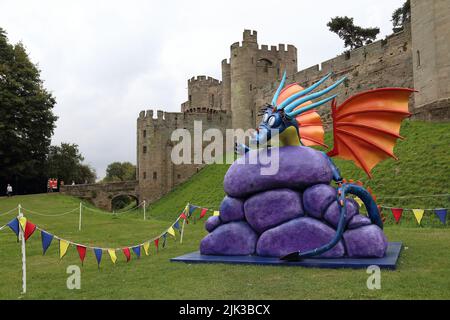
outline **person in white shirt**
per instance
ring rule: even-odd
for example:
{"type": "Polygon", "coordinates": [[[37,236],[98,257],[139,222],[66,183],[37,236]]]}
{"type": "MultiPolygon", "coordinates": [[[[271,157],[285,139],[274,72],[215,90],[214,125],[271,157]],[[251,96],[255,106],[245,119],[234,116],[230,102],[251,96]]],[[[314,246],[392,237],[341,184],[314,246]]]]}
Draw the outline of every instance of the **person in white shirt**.
{"type": "Polygon", "coordinates": [[[9,184],[8,183],[6,193],[8,197],[11,197],[12,195],[13,189],[11,185],[9,184]]]}

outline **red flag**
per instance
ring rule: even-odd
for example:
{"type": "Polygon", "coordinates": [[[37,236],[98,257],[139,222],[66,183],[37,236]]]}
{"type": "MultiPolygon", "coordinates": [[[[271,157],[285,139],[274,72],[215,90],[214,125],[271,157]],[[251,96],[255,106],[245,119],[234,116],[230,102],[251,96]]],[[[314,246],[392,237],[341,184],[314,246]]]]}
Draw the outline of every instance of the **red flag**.
{"type": "Polygon", "coordinates": [[[203,208],[202,209],[200,215],[200,219],[204,217],[206,214],[208,210],[209,209],[203,208]]]}
{"type": "Polygon", "coordinates": [[[392,208],[391,210],[393,215],[395,219],[397,224],[398,224],[402,216],[403,210],[402,208],[392,208]]]}
{"type": "Polygon", "coordinates": [[[126,257],[127,262],[129,262],[131,258],[130,251],[131,250],[127,247],[125,248],[122,249],[122,250],[124,254],[126,257]]]}
{"type": "Polygon", "coordinates": [[[25,240],[25,241],[33,234],[36,229],[36,225],[28,221],[27,220],[24,232],[25,240]]]}
{"type": "Polygon", "coordinates": [[[84,261],[86,254],[86,247],[79,245],[76,246],[76,247],[79,254],[80,259],[83,265],[84,261]]]}
{"type": "Polygon", "coordinates": [[[180,218],[185,220],[188,225],[189,221],[187,219],[187,217],[184,212],[182,214],[181,212],[180,218]]]}
{"type": "Polygon", "coordinates": [[[160,239],[156,239],[155,241],[154,239],[154,243],[156,247],[156,248],[158,252],[159,240],[160,239]]]}

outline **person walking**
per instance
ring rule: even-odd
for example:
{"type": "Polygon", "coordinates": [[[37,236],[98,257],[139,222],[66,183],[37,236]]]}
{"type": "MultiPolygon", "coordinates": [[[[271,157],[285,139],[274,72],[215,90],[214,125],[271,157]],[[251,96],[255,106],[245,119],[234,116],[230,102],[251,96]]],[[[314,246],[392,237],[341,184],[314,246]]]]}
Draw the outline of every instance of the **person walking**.
{"type": "Polygon", "coordinates": [[[11,185],[9,183],[7,186],[6,193],[8,197],[11,197],[13,192],[13,189],[11,185]]]}

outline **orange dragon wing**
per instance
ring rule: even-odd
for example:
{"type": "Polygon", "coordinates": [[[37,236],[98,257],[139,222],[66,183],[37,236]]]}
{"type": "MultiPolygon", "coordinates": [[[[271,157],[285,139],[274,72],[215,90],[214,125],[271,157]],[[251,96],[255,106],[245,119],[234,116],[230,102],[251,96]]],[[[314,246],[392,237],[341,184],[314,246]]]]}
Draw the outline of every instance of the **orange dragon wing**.
{"type": "Polygon", "coordinates": [[[333,100],[332,109],[334,144],[333,150],[328,153],[328,155],[354,161],[357,166],[363,169],[371,179],[371,171],[378,163],[387,158],[391,157],[398,160],[394,153],[394,149],[397,139],[404,139],[399,134],[401,123],[403,120],[411,115],[408,110],[409,96],[416,90],[403,88],[384,88],[364,92],[351,97],[338,107],[333,100]]]}
{"type": "MultiPolygon", "coordinates": [[[[299,115],[295,118],[297,122],[299,129],[299,134],[302,145],[310,147],[311,146],[322,146],[326,148],[328,147],[324,144],[324,130],[322,122],[319,114],[314,110],[309,111],[299,115]]],[[[286,86],[281,92],[277,100],[277,105],[279,105],[286,99],[296,93],[305,89],[296,83],[293,84],[286,86]]],[[[294,109],[295,110],[299,109],[312,103],[310,100],[294,109]]]]}

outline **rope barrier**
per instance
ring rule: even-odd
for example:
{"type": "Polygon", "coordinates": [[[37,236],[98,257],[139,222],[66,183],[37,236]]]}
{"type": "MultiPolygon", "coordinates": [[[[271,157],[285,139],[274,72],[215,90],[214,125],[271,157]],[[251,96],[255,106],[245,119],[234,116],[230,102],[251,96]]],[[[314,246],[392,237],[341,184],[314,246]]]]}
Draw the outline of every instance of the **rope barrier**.
{"type": "Polygon", "coordinates": [[[16,211],[18,207],[16,207],[12,209],[7,212],[0,214],[0,216],[4,216],[9,214],[15,211],[15,209],[16,211]]]}
{"type": "Polygon", "coordinates": [[[25,211],[28,211],[29,213],[34,214],[41,216],[53,217],[57,216],[61,216],[66,215],[73,212],[77,211],[80,208],[76,208],[66,212],[53,214],[49,214],[37,212],[23,207],[21,208],[25,211]]]}
{"type": "Polygon", "coordinates": [[[426,211],[444,210],[450,210],[450,208],[432,208],[434,209],[426,208],[405,208],[401,206],[397,207],[380,206],[381,208],[386,209],[395,209],[400,208],[404,210],[410,210],[410,211],[418,209],[426,211]]]}
{"type": "Polygon", "coordinates": [[[405,196],[379,196],[377,195],[378,198],[385,199],[400,199],[419,198],[423,198],[442,197],[450,197],[450,194],[438,194],[436,195],[421,195],[415,196],[411,195],[405,196]]]}

